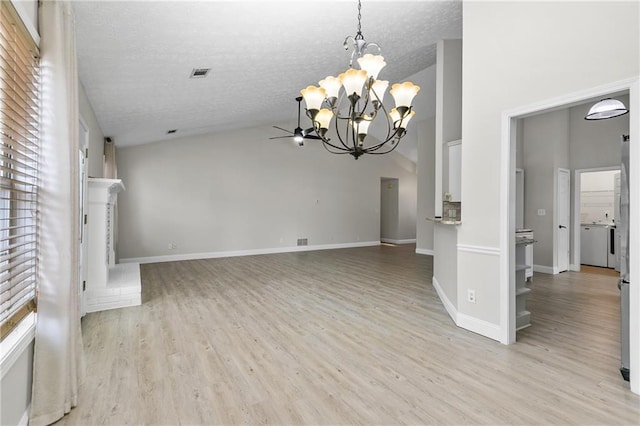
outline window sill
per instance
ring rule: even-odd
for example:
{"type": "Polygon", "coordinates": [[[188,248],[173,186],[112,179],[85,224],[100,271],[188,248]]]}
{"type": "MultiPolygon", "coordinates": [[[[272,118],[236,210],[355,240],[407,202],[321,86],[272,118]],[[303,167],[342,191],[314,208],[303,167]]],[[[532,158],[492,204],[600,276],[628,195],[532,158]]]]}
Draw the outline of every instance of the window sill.
{"type": "Polygon", "coordinates": [[[0,342],[0,352],[1,356],[0,363],[1,378],[4,378],[5,374],[10,370],[13,365],[35,337],[35,326],[36,314],[32,312],[23,319],[13,331],[7,335],[5,339],[0,342]]]}

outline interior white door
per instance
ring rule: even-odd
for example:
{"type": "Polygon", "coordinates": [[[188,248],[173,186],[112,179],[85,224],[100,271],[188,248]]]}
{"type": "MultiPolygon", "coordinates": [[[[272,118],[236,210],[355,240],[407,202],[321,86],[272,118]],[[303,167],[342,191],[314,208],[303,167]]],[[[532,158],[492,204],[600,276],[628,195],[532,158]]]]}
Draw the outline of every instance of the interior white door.
{"type": "Polygon", "coordinates": [[[570,170],[559,168],[557,174],[557,180],[556,220],[558,227],[556,234],[556,244],[557,262],[556,264],[557,272],[563,272],[569,270],[570,243],[569,245],[570,205],[570,170]]]}

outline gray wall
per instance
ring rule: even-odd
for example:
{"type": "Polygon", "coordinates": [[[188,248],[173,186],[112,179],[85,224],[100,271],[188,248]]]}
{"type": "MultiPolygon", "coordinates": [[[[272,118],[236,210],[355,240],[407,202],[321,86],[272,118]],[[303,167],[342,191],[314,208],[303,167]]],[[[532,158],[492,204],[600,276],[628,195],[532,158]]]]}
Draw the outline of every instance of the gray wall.
{"type": "MultiPolygon", "coordinates": [[[[620,162],[620,135],[629,133],[629,115],[601,121],[588,121],[583,118],[594,102],[584,104],[522,119],[519,126],[522,131],[521,141],[518,145],[519,152],[516,157],[521,157],[525,174],[525,227],[533,229],[537,242],[534,246],[534,264],[547,268],[554,268],[554,257],[553,253],[554,239],[553,215],[555,207],[556,176],[555,171],[560,167],[572,170],[618,166],[620,162]],[[537,209],[546,209],[546,216],[537,216],[537,209]]],[[[629,95],[615,96],[628,106],[629,95]]],[[[574,175],[572,172],[572,193],[571,206],[573,218],[574,199],[573,201],[574,175]]]]}
{"type": "Polygon", "coordinates": [[[416,251],[425,254],[433,253],[434,243],[434,229],[433,222],[426,219],[434,217],[435,213],[435,116],[418,123],[417,129],[418,135],[418,153],[417,172],[418,184],[416,230],[416,251]]]}
{"type": "Polygon", "coordinates": [[[79,81],[78,93],[79,109],[80,116],[89,129],[89,144],[88,173],[89,177],[103,177],[103,159],[104,147],[103,149],[104,136],[91,105],[87,97],[84,88],[79,81]]]}
{"type": "Polygon", "coordinates": [[[300,148],[287,139],[267,140],[274,132],[270,127],[257,127],[230,132],[197,136],[119,149],[117,158],[119,173],[127,189],[119,195],[119,233],[118,258],[124,259],[237,251],[242,250],[279,249],[296,246],[297,238],[308,238],[308,245],[363,243],[380,241],[380,177],[399,179],[398,239],[414,239],[416,223],[416,181],[415,164],[396,153],[380,156],[365,156],[356,161],[350,155],[329,155],[317,141],[308,141],[300,148]],[[178,246],[175,250],[168,249],[170,243],[178,246]]]}
{"type": "Polygon", "coordinates": [[[534,264],[541,265],[553,266],[554,224],[555,192],[555,173],[557,168],[568,168],[569,126],[569,111],[565,109],[559,111],[539,115],[522,120],[524,146],[523,151],[525,178],[524,226],[534,230],[537,243],[533,245],[534,255],[534,264]],[[543,217],[537,214],[539,209],[544,209],[546,213],[543,217]]]}
{"type": "MultiPolygon", "coordinates": [[[[435,137],[435,148],[434,152],[435,162],[434,215],[442,216],[442,208],[443,192],[448,191],[448,152],[447,143],[461,138],[462,122],[462,40],[442,40],[438,42],[437,53],[438,62],[437,67],[435,137]]],[[[433,280],[450,303],[449,312],[457,322],[457,305],[459,300],[457,285],[458,281],[457,244],[458,235],[456,226],[435,224],[434,241],[434,271],[433,280]]],[[[461,197],[463,218],[465,213],[465,196],[464,191],[461,197]]],[[[462,146],[462,153],[466,148],[466,143],[463,139],[462,146]]]]}

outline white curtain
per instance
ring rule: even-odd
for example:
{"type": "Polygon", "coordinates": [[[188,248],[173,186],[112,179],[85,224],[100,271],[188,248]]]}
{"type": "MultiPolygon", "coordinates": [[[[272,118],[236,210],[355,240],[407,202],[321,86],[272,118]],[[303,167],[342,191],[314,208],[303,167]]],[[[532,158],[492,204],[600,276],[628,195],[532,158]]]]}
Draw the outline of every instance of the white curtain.
{"type": "Polygon", "coordinates": [[[79,234],[78,189],[78,103],[77,92],[78,82],[76,60],[74,17],[69,1],[43,0],[39,9],[42,92],[41,166],[39,199],[40,203],[40,241],[38,309],[34,355],[33,388],[30,417],[30,426],[50,424],[62,417],[77,403],[79,382],[82,370],[82,349],[78,292],[79,250],[77,242],[79,234]]]}

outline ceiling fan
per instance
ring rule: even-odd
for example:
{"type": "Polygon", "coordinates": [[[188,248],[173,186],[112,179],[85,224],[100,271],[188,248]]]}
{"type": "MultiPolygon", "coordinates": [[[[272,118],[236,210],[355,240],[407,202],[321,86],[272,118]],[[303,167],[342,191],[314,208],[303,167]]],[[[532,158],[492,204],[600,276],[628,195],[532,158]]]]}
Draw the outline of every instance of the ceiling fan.
{"type": "Polygon", "coordinates": [[[290,135],[274,137],[268,138],[271,139],[289,138],[293,137],[293,140],[300,146],[304,146],[304,139],[322,139],[316,135],[312,134],[315,130],[313,128],[303,129],[300,126],[301,102],[303,98],[301,96],[296,98],[296,100],[298,103],[298,115],[297,126],[293,132],[280,127],[274,125],[273,127],[280,130],[290,134],[290,135]]]}

